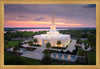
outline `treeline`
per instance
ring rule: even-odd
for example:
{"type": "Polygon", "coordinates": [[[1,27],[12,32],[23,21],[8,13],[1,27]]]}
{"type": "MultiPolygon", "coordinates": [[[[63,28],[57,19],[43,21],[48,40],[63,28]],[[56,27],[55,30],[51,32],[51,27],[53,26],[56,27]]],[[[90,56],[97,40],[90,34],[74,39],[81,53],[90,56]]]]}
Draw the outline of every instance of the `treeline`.
{"type": "Polygon", "coordinates": [[[90,34],[92,34],[96,35],[96,30],[59,30],[60,33],[65,34],[70,34],[72,39],[73,37],[74,39],[78,37],[83,38],[88,38],[86,37],[90,34]]]}
{"type": "Polygon", "coordinates": [[[34,32],[30,31],[31,32],[23,31],[25,32],[19,31],[14,32],[8,31],[5,33],[4,34],[4,39],[7,40],[11,40],[12,38],[23,37],[30,37],[35,35],[44,34],[47,32],[45,31],[34,32]]]}

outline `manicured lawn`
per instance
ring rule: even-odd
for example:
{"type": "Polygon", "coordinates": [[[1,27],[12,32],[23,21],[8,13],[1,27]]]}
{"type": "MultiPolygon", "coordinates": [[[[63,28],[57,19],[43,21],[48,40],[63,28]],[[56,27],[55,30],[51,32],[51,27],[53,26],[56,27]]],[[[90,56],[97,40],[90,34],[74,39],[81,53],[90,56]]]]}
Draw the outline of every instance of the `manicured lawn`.
{"type": "Polygon", "coordinates": [[[89,53],[88,54],[89,60],[89,64],[92,65],[96,65],[96,52],[91,52],[89,53]]]}
{"type": "MultiPolygon", "coordinates": [[[[8,41],[8,48],[18,45],[20,41],[8,41]]],[[[6,44],[4,42],[4,48],[6,48],[6,44]]]]}
{"type": "Polygon", "coordinates": [[[26,58],[27,57],[18,56],[8,55],[7,51],[6,53],[5,51],[4,58],[4,64],[7,65],[40,65],[40,63],[41,61],[36,59],[26,58]]]}
{"type": "MultiPolygon", "coordinates": [[[[96,52],[95,51],[92,51],[88,52],[89,65],[96,65],[96,52]]],[[[78,55],[80,56],[84,56],[85,52],[84,50],[83,52],[83,50],[79,48],[79,52],[78,55]]]]}

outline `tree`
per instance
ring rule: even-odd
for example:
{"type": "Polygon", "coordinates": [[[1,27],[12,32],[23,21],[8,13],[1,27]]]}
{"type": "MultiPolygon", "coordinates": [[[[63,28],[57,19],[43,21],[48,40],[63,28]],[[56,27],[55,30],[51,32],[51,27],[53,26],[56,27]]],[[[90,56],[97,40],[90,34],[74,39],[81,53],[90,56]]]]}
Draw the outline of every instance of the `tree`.
{"type": "Polygon", "coordinates": [[[7,31],[4,35],[4,39],[9,41],[10,40],[12,39],[12,35],[11,31],[7,31]]]}
{"type": "Polygon", "coordinates": [[[34,40],[35,44],[39,41],[35,38],[34,40]]]}
{"type": "Polygon", "coordinates": [[[84,42],[85,49],[89,48],[89,44],[85,41],[84,42]]]}
{"type": "Polygon", "coordinates": [[[52,63],[51,58],[49,55],[44,55],[44,57],[42,59],[41,64],[48,65],[52,63]]]}
{"type": "Polygon", "coordinates": [[[8,48],[8,41],[5,41],[6,48],[8,48]]]}
{"type": "Polygon", "coordinates": [[[19,49],[18,45],[17,47],[16,45],[13,49],[16,53],[16,55],[19,55],[17,52],[19,49]]]}
{"type": "Polygon", "coordinates": [[[81,44],[81,41],[79,36],[76,41],[77,44],[81,44]]]}
{"type": "Polygon", "coordinates": [[[49,48],[51,47],[51,44],[48,42],[47,41],[46,46],[48,49],[49,52],[49,48]]]}
{"type": "Polygon", "coordinates": [[[87,38],[88,38],[89,43],[91,46],[93,51],[94,50],[95,52],[96,46],[96,35],[94,34],[88,34],[87,38]]]}
{"type": "Polygon", "coordinates": [[[20,39],[18,46],[19,44],[19,48],[21,45],[22,39],[21,41],[20,39]]]}
{"type": "Polygon", "coordinates": [[[33,41],[29,41],[28,43],[31,47],[33,45],[33,41]]]}
{"type": "Polygon", "coordinates": [[[60,39],[59,41],[58,39],[57,44],[60,48],[61,43],[60,39]]]}

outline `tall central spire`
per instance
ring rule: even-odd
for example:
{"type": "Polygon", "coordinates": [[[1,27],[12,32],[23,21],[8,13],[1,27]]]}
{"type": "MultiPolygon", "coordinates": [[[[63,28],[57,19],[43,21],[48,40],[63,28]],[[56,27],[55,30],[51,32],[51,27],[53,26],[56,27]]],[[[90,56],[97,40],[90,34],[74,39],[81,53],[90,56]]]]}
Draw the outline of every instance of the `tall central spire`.
{"type": "Polygon", "coordinates": [[[55,23],[54,18],[54,12],[53,10],[52,17],[52,23],[54,24],[55,23]]]}
{"type": "Polygon", "coordinates": [[[52,20],[51,27],[51,31],[56,31],[56,29],[54,17],[54,11],[52,14],[52,20]]]}

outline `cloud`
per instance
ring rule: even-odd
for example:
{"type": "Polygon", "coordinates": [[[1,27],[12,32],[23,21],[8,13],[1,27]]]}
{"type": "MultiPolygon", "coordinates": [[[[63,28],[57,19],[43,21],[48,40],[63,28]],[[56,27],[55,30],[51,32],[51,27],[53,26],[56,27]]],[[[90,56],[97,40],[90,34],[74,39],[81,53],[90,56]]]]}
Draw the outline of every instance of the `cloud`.
{"type": "Polygon", "coordinates": [[[89,4],[87,5],[82,6],[85,8],[96,8],[96,4],[89,4]]]}
{"type": "Polygon", "coordinates": [[[54,10],[55,22],[57,22],[66,23],[65,27],[66,26],[67,27],[68,26],[67,23],[75,23],[81,24],[85,26],[91,26],[89,25],[96,27],[96,18],[95,20],[96,14],[96,4],[5,4],[4,7],[5,7],[4,10],[5,13],[4,14],[5,24],[8,21],[38,21],[51,22],[52,20],[52,13],[54,10]],[[91,8],[93,9],[88,9],[91,8]]]}
{"type": "Polygon", "coordinates": [[[21,18],[25,16],[19,16],[21,18]]]}
{"type": "Polygon", "coordinates": [[[36,18],[34,19],[35,21],[39,21],[46,18],[42,17],[39,17],[41,18],[36,18]]]}

